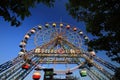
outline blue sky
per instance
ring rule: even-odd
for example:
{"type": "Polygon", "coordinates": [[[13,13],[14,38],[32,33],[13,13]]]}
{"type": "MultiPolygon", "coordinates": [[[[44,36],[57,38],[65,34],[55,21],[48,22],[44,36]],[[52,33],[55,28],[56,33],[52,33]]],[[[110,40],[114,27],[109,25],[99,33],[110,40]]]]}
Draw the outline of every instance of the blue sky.
{"type": "MultiPolygon", "coordinates": [[[[23,21],[21,26],[16,28],[17,27],[11,27],[9,23],[4,21],[3,18],[0,17],[0,46],[1,44],[0,49],[0,64],[1,64],[16,57],[17,56],[20,49],[19,46],[20,41],[22,40],[26,32],[32,28],[33,27],[34,27],[39,24],[43,24],[43,25],[47,22],[58,22],[62,20],[62,22],[63,22],[67,23],[72,24],[80,28],[86,33],[85,28],[85,26],[83,22],[75,22],[77,21],[73,19],[68,13],[65,8],[64,2],[66,1],[64,0],[57,0],[57,2],[55,4],[54,8],[49,8],[42,4],[37,5],[35,8],[30,9],[31,13],[31,16],[28,18],[27,18],[23,21]]],[[[111,62],[110,59],[108,59],[104,54],[103,56],[104,52],[99,52],[98,56],[102,57],[106,60],[110,62],[111,62]]],[[[32,80],[31,76],[32,72],[25,80],[32,80]]],[[[89,80],[88,76],[87,78],[82,78],[85,80],[89,80]]],[[[87,32],[88,36],[90,35],[87,32]]]]}

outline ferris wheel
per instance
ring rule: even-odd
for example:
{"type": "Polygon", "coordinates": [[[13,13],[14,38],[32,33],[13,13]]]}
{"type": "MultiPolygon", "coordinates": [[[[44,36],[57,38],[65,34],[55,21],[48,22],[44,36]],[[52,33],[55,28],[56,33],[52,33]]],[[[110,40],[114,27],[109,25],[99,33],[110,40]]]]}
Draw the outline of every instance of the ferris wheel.
{"type": "Polygon", "coordinates": [[[40,70],[43,70],[45,73],[44,78],[50,78],[53,80],[53,77],[51,77],[55,74],[62,74],[69,75],[73,73],[77,70],[81,71],[80,72],[80,75],[83,77],[88,75],[92,80],[108,80],[112,79],[114,74],[109,71],[116,72],[115,71],[119,68],[114,65],[106,61],[101,58],[97,57],[95,53],[87,44],[89,41],[89,39],[87,35],[83,33],[83,31],[77,27],[76,27],[73,25],[61,22],[50,22],[52,23],[47,23],[43,25],[38,25],[29,30],[24,36],[20,43],[19,48],[20,46],[20,51],[18,56],[12,60],[8,61],[3,64],[0,65],[0,79],[5,80],[23,80],[34,68],[33,79],[34,80],[39,80],[40,78],[40,70]],[[110,70],[110,71],[107,70],[103,67],[105,67],[110,70]]]}
{"type": "MultiPolygon", "coordinates": [[[[89,40],[89,39],[84,33],[83,35],[83,31],[79,29],[79,28],[69,24],[65,23],[57,22],[55,22],[51,23],[47,23],[44,25],[38,25],[27,32],[24,37],[20,44],[21,50],[20,55],[22,54],[26,54],[27,56],[26,52],[30,50],[27,50],[27,45],[32,43],[29,42],[28,44],[29,38],[32,42],[34,40],[35,47],[40,49],[43,50],[48,50],[50,52],[52,49],[54,54],[54,51],[58,51],[57,52],[57,57],[53,55],[51,55],[55,58],[47,58],[46,62],[47,61],[49,62],[50,60],[54,62],[55,62],[55,61],[58,57],[58,56],[63,55],[65,54],[64,58],[63,62],[64,61],[66,65],[68,65],[67,60],[70,61],[70,60],[74,61],[78,61],[79,59],[80,58],[75,59],[74,56],[72,59],[72,56],[76,53],[75,50],[79,50],[83,48],[85,49],[85,42],[86,44],[89,40]],[[74,54],[69,54],[66,52],[64,51],[69,51],[69,52],[73,51],[74,54]]],[[[67,73],[68,71],[68,69],[64,70],[65,71],[61,70],[55,70],[56,73],[67,73]]],[[[75,66],[76,67],[70,69],[69,67],[69,70],[70,72],[80,67],[81,65],[82,64],[75,66]]],[[[41,58],[44,59],[46,58],[42,56],[41,58]]],[[[42,61],[41,62],[42,64],[42,61]]]]}

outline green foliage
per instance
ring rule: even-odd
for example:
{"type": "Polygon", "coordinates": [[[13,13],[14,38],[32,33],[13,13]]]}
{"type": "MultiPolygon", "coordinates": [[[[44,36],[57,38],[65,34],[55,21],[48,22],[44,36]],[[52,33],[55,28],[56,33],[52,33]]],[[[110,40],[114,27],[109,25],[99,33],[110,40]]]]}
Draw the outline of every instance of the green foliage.
{"type": "Polygon", "coordinates": [[[54,3],[54,0],[0,0],[0,16],[4,18],[4,20],[10,22],[11,24],[11,26],[20,26],[22,20],[26,19],[25,18],[30,16],[31,14],[29,10],[31,8],[35,7],[36,4],[41,3],[42,3],[49,7],[52,7],[54,3]]]}
{"type": "Polygon", "coordinates": [[[120,1],[118,0],[68,0],[70,1],[66,4],[66,8],[70,15],[78,21],[84,21],[86,24],[86,30],[92,34],[92,35],[96,37],[88,43],[88,45],[96,50],[102,50],[106,51],[106,54],[114,61],[118,61],[116,62],[120,63],[120,1]]]}

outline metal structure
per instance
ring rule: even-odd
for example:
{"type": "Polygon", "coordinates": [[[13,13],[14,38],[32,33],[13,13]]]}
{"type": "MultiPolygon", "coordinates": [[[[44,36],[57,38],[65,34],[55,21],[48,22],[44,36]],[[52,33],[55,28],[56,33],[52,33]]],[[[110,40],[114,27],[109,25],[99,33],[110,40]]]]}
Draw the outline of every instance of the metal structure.
{"type": "MultiPolygon", "coordinates": [[[[25,35],[23,39],[20,43],[20,45],[19,45],[21,49],[19,55],[15,58],[0,65],[0,80],[23,80],[32,70],[36,70],[36,71],[48,69],[47,67],[42,66],[42,64],[53,64],[53,73],[57,75],[60,74],[68,75],[75,71],[76,70],[82,70],[83,68],[86,69],[87,73],[88,76],[93,80],[108,80],[112,79],[113,76],[115,71],[117,70],[117,67],[114,65],[96,56],[95,54],[88,50],[87,42],[89,42],[89,38],[79,29],[69,24],[63,23],[47,23],[44,25],[38,25],[35,27],[29,30],[25,35]],[[66,69],[62,70],[62,69],[57,70],[54,65],[60,65],[58,64],[62,64],[67,66],[66,69]],[[29,44],[32,44],[28,41],[34,41],[35,45],[30,47],[29,44]],[[24,69],[22,65],[29,64],[29,68],[28,66],[27,69],[24,69]],[[76,64],[76,66],[72,67],[68,66],[68,64],[76,64]],[[110,70],[106,70],[107,67],[110,70]],[[110,72],[111,70],[113,73],[113,74],[110,72]],[[100,66],[103,65],[104,67],[100,66]]],[[[63,80],[77,80],[69,77],[68,79],[60,79],[63,80]]],[[[57,80],[52,77],[52,79],[50,80],[57,80]]],[[[48,80],[46,79],[45,79],[43,80],[48,80]]]]}

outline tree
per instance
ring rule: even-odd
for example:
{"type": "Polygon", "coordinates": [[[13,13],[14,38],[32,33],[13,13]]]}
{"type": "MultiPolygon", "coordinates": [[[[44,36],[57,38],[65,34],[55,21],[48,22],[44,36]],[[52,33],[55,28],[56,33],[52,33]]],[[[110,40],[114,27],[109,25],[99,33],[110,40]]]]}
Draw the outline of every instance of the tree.
{"type": "Polygon", "coordinates": [[[66,8],[70,15],[78,21],[84,21],[86,25],[86,30],[94,36],[96,36],[92,40],[88,42],[88,45],[92,48],[96,50],[102,50],[106,51],[106,53],[112,60],[117,62],[120,63],[120,1],[118,0],[69,0],[67,4],[66,2],[66,8]]]}
{"type": "Polygon", "coordinates": [[[49,7],[52,7],[54,3],[54,0],[0,0],[0,16],[4,18],[4,20],[10,22],[11,24],[11,26],[20,26],[22,20],[26,19],[25,18],[30,16],[31,14],[29,10],[30,8],[35,7],[36,4],[38,3],[42,3],[49,7]]]}

